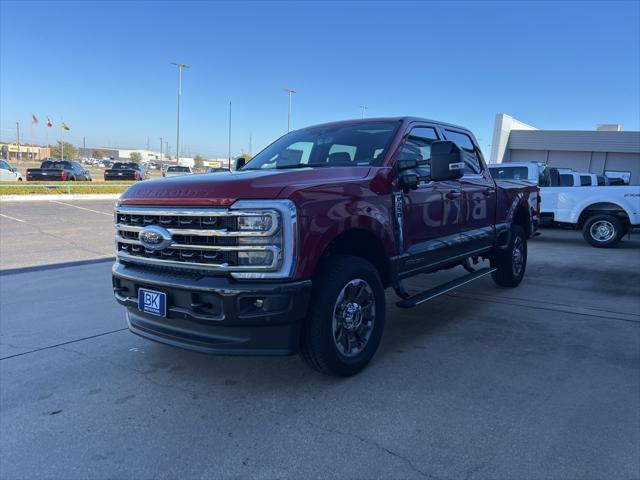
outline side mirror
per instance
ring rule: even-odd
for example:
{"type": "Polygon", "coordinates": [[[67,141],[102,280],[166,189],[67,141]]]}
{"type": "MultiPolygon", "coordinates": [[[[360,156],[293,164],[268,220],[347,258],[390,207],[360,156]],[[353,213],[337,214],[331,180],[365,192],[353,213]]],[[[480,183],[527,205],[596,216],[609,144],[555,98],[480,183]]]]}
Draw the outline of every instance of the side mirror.
{"type": "Polygon", "coordinates": [[[11,172],[16,173],[18,172],[18,169],[14,167],[15,168],[11,168],[11,172]]]}
{"type": "Polygon", "coordinates": [[[451,180],[461,178],[464,173],[464,168],[465,164],[462,150],[453,141],[436,141],[431,144],[431,180],[436,181],[451,180]]]}
{"type": "Polygon", "coordinates": [[[236,170],[240,170],[243,166],[244,167],[247,162],[246,158],[242,157],[241,157],[236,160],[236,170]]]}

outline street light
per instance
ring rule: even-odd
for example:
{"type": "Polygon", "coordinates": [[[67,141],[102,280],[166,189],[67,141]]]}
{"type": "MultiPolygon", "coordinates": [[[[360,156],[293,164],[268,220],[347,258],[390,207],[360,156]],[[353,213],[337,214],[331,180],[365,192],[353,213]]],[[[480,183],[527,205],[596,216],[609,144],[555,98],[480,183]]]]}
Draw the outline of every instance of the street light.
{"type": "Polygon", "coordinates": [[[366,110],[368,110],[368,106],[366,105],[361,105],[360,107],[362,110],[362,119],[364,119],[365,118],[366,110]]]}
{"type": "Polygon", "coordinates": [[[180,110],[181,88],[181,84],[182,72],[183,68],[190,68],[190,66],[185,64],[174,62],[169,63],[178,67],[178,84],[177,107],[177,126],[176,157],[176,163],[179,164],[179,147],[180,125],[180,110]]]}
{"type": "Polygon", "coordinates": [[[292,131],[291,130],[291,119],[292,99],[292,94],[298,93],[296,91],[290,88],[285,88],[284,91],[288,93],[288,132],[292,131]]]}

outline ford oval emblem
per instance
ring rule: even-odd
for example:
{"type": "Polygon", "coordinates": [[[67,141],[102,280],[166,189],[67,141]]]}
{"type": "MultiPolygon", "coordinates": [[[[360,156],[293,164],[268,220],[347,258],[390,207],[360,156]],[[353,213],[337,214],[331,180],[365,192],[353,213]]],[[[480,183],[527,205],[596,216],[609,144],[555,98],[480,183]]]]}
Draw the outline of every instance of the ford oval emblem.
{"type": "Polygon", "coordinates": [[[161,250],[169,246],[173,243],[171,234],[167,229],[156,226],[147,226],[142,229],[139,234],[139,240],[146,249],[153,250],[161,250]]]}

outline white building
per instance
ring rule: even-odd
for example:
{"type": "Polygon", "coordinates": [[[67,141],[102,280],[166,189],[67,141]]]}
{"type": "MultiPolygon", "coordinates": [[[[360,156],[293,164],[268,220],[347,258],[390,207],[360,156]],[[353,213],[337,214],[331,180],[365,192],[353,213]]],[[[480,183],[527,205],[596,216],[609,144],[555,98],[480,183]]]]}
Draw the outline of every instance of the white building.
{"type": "Polygon", "coordinates": [[[640,184],[640,131],[623,131],[620,125],[610,124],[598,125],[595,130],[541,130],[519,121],[508,115],[501,113],[496,115],[492,144],[490,163],[525,162],[538,162],[559,168],[569,168],[577,171],[608,175],[614,177],[630,179],[631,184],[640,184]]]}

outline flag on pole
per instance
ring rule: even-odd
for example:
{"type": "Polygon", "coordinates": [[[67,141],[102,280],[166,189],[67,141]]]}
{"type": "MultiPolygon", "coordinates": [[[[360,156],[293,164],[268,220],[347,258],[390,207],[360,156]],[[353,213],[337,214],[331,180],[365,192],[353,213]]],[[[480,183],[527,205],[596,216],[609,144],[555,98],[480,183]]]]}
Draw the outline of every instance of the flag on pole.
{"type": "Polygon", "coordinates": [[[32,115],[32,124],[38,124],[39,122],[37,117],[33,114],[32,115]]]}
{"type": "Polygon", "coordinates": [[[70,129],[64,121],[62,121],[61,124],[61,128],[65,130],[70,130],[70,129]]]}
{"type": "Polygon", "coordinates": [[[47,118],[47,127],[49,128],[53,127],[53,125],[50,119],[49,118],[48,116],[47,118]]]}

